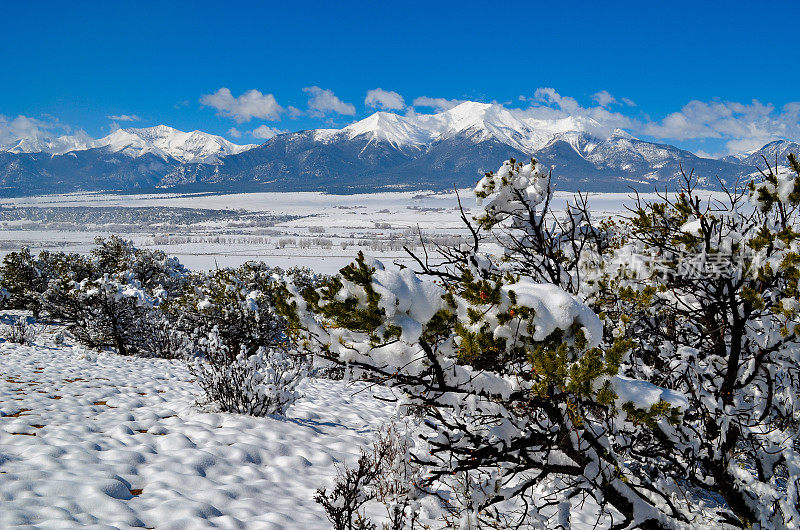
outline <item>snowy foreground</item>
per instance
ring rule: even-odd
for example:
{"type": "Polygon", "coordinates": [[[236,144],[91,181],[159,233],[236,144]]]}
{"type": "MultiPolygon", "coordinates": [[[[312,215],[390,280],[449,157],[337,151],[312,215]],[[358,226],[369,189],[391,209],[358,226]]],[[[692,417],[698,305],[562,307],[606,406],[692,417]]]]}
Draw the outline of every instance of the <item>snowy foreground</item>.
{"type": "Polygon", "coordinates": [[[332,483],[337,463],[353,464],[362,448],[369,447],[375,430],[393,416],[393,405],[376,400],[369,391],[356,393],[363,385],[311,378],[300,388],[306,396],[290,408],[286,418],[258,418],[203,411],[196,404],[198,390],[181,362],[127,357],[89,352],[79,347],[23,346],[0,342],[0,528],[22,525],[40,528],[69,528],[91,524],[99,528],[276,528],[309,529],[330,527],[320,506],[312,501],[315,489],[332,483]]]}
{"type": "MultiPolygon", "coordinates": [[[[129,357],[89,351],[79,346],[57,346],[51,342],[52,330],[44,330],[30,347],[0,341],[0,528],[19,527],[48,529],[73,527],[188,529],[214,528],[301,529],[331,528],[321,507],[312,500],[317,487],[331,487],[338,465],[354,465],[362,449],[369,449],[377,429],[395,419],[394,406],[375,397],[390,397],[386,388],[316,378],[307,380],[299,387],[304,396],[289,409],[286,417],[257,418],[233,414],[208,412],[196,402],[200,391],[181,361],[129,357]]],[[[597,521],[596,506],[575,506],[571,525],[578,530],[592,528],[597,521]]]]}

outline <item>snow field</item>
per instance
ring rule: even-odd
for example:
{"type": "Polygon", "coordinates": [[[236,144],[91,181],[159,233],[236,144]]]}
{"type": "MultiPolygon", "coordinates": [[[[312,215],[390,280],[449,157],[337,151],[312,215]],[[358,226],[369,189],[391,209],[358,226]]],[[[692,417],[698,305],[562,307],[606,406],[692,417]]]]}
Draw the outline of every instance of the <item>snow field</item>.
{"type": "Polygon", "coordinates": [[[80,347],[24,346],[0,342],[0,527],[65,528],[88,525],[98,528],[258,528],[273,529],[328,528],[322,508],[312,500],[316,488],[331,484],[338,463],[354,464],[362,448],[370,446],[375,429],[392,419],[394,406],[373,398],[372,390],[361,392],[363,385],[309,378],[299,387],[304,396],[290,408],[286,418],[259,418],[203,411],[194,404],[200,391],[181,362],[90,353],[80,347]]]}
{"type": "MultiPolygon", "coordinates": [[[[190,224],[173,233],[158,226],[143,226],[140,230],[120,234],[142,248],[159,248],[179,258],[190,269],[209,270],[219,267],[236,266],[250,260],[263,261],[270,265],[284,267],[307,266],[319,273],[333,274],[352,261],[360,249],[380,259],[388,266],[397,261],[408,266],[414,264],[401,247],[377,249],[359,245],[363,241],[387,243],[398,237],[403,244],[418,241],[408,232],[419,228],[427,236],[469,236],[458,213],[458,199],[455,192],[406,191],[351,195],[333,195],[315,192],[285,193],[189,194],[176,193],[125,195],[110,193],[78,193],[32,197],[0,198],[0,207],[76,207],[137,208],[174,207],[217,210],[230,209],[234,220],[238,210],[279,216],[292,215],[301,218],[280,222],[267,229],[270,235],[260,234],[259,230],[223,222],[190,224]],[[294,243],[322,237],[332,242],[328,249],[317,245],[302,249],[294,243]],[[278,243],[286,237],[294,242],[283,249],[278,243]],[[213,242],[216,236],[222,236],[222,241],[213,242]],[[324,232],[313,232],[322,227],[324,232]]],[[[85,231],[55,230],[44,226],[22,229],[15,221],[3,221],[0,242],[0,256],[27,244],[35,254],[43,249],[84,253],[92,248],[95,235],[108,237],[113,230],[108,226],[98,225],[87,227],[85,231]]],[[[600,217],[620,214],[631,199],[628,193],[590,194],[593,215],[600,217]]],[[[459,195],[469,216],[479,213],[472,190],[460,190],[459,195]]],[[[563,211],[567,202],[573,199],[573,193],[557,192],[553,202],[556,211],[563,211]]],[[[643,194],[644,198],[655,199],[653,195],[643,194]]]]}

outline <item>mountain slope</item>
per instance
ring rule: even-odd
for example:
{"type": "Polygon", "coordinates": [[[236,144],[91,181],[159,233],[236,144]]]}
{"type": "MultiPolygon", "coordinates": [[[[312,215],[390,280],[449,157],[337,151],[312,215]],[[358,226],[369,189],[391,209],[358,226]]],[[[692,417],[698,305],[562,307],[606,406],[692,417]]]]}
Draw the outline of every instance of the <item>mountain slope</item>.
{"type": "Polygon", "coordinates": [[[255,144],[243,145],[234,144],[221,137],[199,131],[185,132],[163,125],[153,127],[117,129],[105,137],[95,140],[85,135],[63,136],[55,138],[46,138],[42,137],[22,139],[0,150],[16,154],[44,153],[58,155],[99,148],[106,148],[109,152],[120,153],[135,158],[149,153],[164,159],[173,158],[184,163],[217,163],[222,157],[243,152],[256,146],[255,144]]]}
{"type": "Polygon", "coordinates": [[[786,165],[787,154],[794,153],[800,157],[800,144],[783,140],[777,140],[767,144],[760,149],[744,157],[739,161],[743,164],[748,165],[754,168],[759,167],[763,168],[766,166],[765,159],[771,165],[777,164],[780,165],[786,165]]]}
{"type": "Polygon", "coordinates": [[[94,142],[91,147],[105,147],[114,152],[122,152],[133,157],[138,157],[150,153],[166,159],[171,157],[185,163],[217,163],[221,157],[233,154],[238,154],[256,146],[234,144],[219,136],[213,135],[199,131],[185,132],[162,125],[153,127],[118,129],[109,135],[94,142]]]}
{"type": "Polygon", "coordinates": [[[113,189],[125,189],[150,188],[157,185],[166,173],[179,163],[173,160],[166,160],[149,153],[135,159],[120,153],[110,153],[103,149],[89,149],[55,156],[45,153],[31,153],[17,154],[0,152],[0,190],[5,194],[17,195],[113,189]]]}
{"type": "Polygon", "coordinates": [[[738,178],[753,174],[763,163],[762,154],[770,161],[800,150],[798,143],[774,141],[755,153],[720,159],[703,158],[673,146],[640,140],[623,131],[608,129],[590,118],[574,117],[544,120],[494,104],[466,102],[446,111],[427,115],[400,115],[381,111],[341,129],[322,129],[277,135],[259,146],[233,144],[220,137],[196,131],[186,133],[166,126],[120,129],[96,141],[67,136],[53,140],[31,140],[0,152],[0,184],[6,193],[33,193],[95,189],[123,189],[157,187],[213,187],[234,190],[308,190],[360,192],[388,189],[443,189],[473,185],[485,171],[494,170],[507,158],[526,160],[533,157],[552,168],[557,189],[569,191],[628,191],[632,187],[644,190],[674,185],[681,177],[681,171],[694,171],[702,186],[714,188],[721,182],[731,184],[738,178]]]}
{"type": "Polygon", "coordinates": [[[199,165],[188,169],[180,167],[161,182],[166,186],[195,183],[209,183],[232,186],[253,185],[279,190],[363,191],[398,188],[418,188],[441,189],[473,185],[485,171],[497,169],[504,160],[512,157],[521,160],[536,158],[553,169],[554,181],[558,189],[573,191],[628,191],[631,186],[643,189],[661,188],[680,179],[680,168],[695,169],[705,185],[715,188],[717,175],[728,183],[752,171],[744,165],[698,157],[692,153],[672,147],[619,136],[603,139],[580,133],[558,135],[538,150],[522,150],[486,134],[485,130],[470,127],[460,133],[435,140],[426,145],[399,142],[399,138],[382,139],[376,134],[360,134],[352,138],[338,134],[318,142],[313,131],[280,135],[258,147],[238,155],[226,157],[217,166],[199,165]]]}

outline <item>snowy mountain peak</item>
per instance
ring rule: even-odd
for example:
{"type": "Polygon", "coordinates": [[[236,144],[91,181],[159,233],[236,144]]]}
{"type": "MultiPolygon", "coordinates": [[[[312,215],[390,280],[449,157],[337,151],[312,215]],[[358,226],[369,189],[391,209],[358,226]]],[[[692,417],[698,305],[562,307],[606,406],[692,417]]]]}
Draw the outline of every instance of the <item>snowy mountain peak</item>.
{"type": "Polygon", "coordinates": [[[370,116],[346,127],[341,131],[350,139],[360,136],[365,135],[371,140],[379,140],[388,142],[396,146],[417,145],[429,142],[432,138],[431,132],[419,126],[413,119],[388,112],[376,112],[370,116]]]}
{"type": "Polygon", "coordinates": [[[222,157],[240,153],[257,146],[255,144],[245,145],[234,144],[221,137],[199,131],[185,132],[163,125],[153,127],[118,129],[106,136],[96,140],[81,132],[71,136],[61,136],[56,138],[40,136],[20,139],[0,150],[15,154],[44,152],[53,155],[61,155],[72,152],[98,148],[104,148],[111,152],[123,154],[135,158],[148,154],[153,154],[164,159],[173,158],[185,163],[196,163],[200,162],[215,163],[222,157]]]}
{"type": "Polygon", "coordinates": [[[55,155],[64,154],[71,151],[91,148],[93,139],[84,133],[81,133],[71,136],[64,135],[56,138],[44,137],[21,138],[6,148],[0,148],[0,151],[5,151],[16,154],[46,152],[55,155]]]}
{"type": "Polygon", "coordinates": [[[800,153],[800,144],[790,141],[781,139],[770,142],[759,149],[737,156],[742,163],[752,167],[764,167],[767,163],[773,165],[786,165],[787,156],[791,153],[800,153]]]}
{"type": "Polygon", "coordinates": [[[440,118],[446,122],[450,132],[457,132],[475,128],[485,130],[501,128],[510,128],[517,127],[522,123],[502,106],[496,105],[471,102],[465,102],[439,114],[440,118]]]}
{"type": "Polygon", "coordinates": [[[534,132],[513,113],[501,105],[470,102],[465,102],[435,116],[445,125],[445,130],[439,135],[443,138],[450,137],[460,134],[470,135],[476,142],[493,138],[519,149],[524,150],[531,150],[536,142],[531,142],[534,132]]]}
{"type": "Polygon", "coordinates": [[[469,101],[465,101],[439,114],[445,116],[454,123],[476,123],[484,120],[486,113],[495,107],[501,107],[498,105],[469,101]]]}
{"type": "Polygon", "coordinates": [[[217,162],[222,157],[243,152],[256,146],[234,144],[219,136],[213,135],[199,131],[185,132],[163,125],[159,125],[155,127],[118,129],[107,136],[96,141],[93,147],[105,147],[114,152],[122,152],[134,158],[149,153],[157,155],[163,158],[172,157],[184,162],[192,163],[203,162],[217,162]]]}
{"type": "Polygon", "coordinates": [[[456,137],[465,137],[476,143],[492,139],[524,152],[532,152],[542,148],[561,135],[572,134],[572,144],[587,143],[586,139],[578,140],[579,135],[588,135],[599,141],[612,137],[634,139],[631,135],[619,129],[612,131],[604,127],[594,119],[586,117],[569,117],[548,119],[529,117],[523,112],[513,110],[497,104],[468,101],[436,114],[413,114],[404,116],[388,112],[377,112],[364,119],[350,125],[340,131],[326,130],[315,135],[319,140],[330,141],[338,137],[349,139],[365,136],[371,141],[385,141],[397,147],[406,146],[418,147],[456,137]]]}
{"type": "Polygon", "coordinates": [[[553,135],[552,127],[545,127],[543,131],[538,131],[522,120],[513,112],[500,105],[467,101],[448,110],[435,114],[400,115],[388,112],[377,112],[364,119],[350,125],[339,131],[325,130],[319,139],[329,140],[340,134],[349,139],[364,135],[371,140],[381,140],[396,146],[419,146],[458,136],[467,136],[474,142],[495,139],[519,149],[529,151],[544,145],[553,135]]]}

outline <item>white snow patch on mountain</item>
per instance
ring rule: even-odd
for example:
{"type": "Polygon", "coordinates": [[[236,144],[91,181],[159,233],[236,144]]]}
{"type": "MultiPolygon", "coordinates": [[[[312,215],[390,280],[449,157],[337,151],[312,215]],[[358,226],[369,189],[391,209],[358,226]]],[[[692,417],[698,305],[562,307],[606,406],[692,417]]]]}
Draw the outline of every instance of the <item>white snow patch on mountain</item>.
{"type": "Polygon", "coordinates": [[[376,112],[367,118],[350,125],[341,130],[336,132],[344,135],[350,139],[365,135],[371,140],[378,140],[385,141],[397,147],[412,145],[423,145],[432,141],[433,137],[432,132],[423,127],[414,119],[387,112],[376,112]]]}
{"type": "Polygon", "coordinates": [[[215,163],[222,157],[243,152],[256,146],[256,144],[237,145],[219,136],[199,131],[185,132],[163,125],[153,127],[118,129],[106,136],[96,140],[86,135],[61,136],[56,138],[38,137],[21,139],[9,146],[0,149],[13,153],[33,153],[44,152],[54,155],[60,155],[75,151],[79,151],[96,148],[107,148],[110,152],[121,153],[135,158],[150,153],[163,158],[174,158],[183,162],[194,163],[198,162],[215,163]]]}
{"type": "Polygon", "coordinates": [[[44,137],[21,138],[4,149],[0,146],[0,151],[4,150],[15,154],[46,152],[55,155],[59,155],[78,150],[83,150],[91,148],[94,140],[86,134],[80,134],[76,135],[65,135],[54,138],[44,137]]]}
{"type": "MultiPolygon", "coordinates": [[[[526,117],[523,112],[507,108],[501,105],[467,101],[448,110],[434,114],[420,114],[405,116],[387,112],[377,112],[366,118],[339,130],[328,129],[315,131],[315,139],[325,141],[343,137],[349,139],[365,136],[371,140],[385,141],[396,147],[413,146],[422,146],[459,136],[466,136],[476,143],[493,139],[522,151],[532,152],[542,148],[561,134],[572,132],[576,134],[588,133],[601,138],[609,137],[600,124],[591,118],[571,117],[549,120],[526,117]]],[[[631,136],[618,129],[614,134],[631,136]]]]}
{"type": "Polygon", "coordinates": [[[147,128],[134,128],[118,129],[109,135],[94,142],[93,147],[106,147],[115,152],[122,152],[133,157],[141,156],[147,153],[152,153],[164,158],[172,157],[184,162],[217,162],[221,157],[242,152],[257,146],[255,144],[243,145],[234,144],[219,136],[213,135],[199,131],[185,132],[163,125],[147,128]]]}

